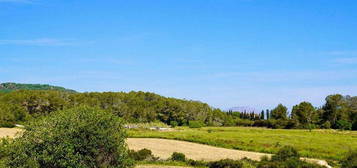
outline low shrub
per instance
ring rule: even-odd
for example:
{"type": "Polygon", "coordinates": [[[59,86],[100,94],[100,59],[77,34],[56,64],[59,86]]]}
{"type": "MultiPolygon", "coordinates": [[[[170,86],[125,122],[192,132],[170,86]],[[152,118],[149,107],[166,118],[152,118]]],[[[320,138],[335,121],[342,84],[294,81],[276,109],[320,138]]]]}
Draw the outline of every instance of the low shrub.
{"type": "Polygon", "coordinates": [[[257,168],[324,168],[326,167],[315,164],[305,162],[300,160],[292,159],[287,159],[289,160],[281,161],[262,161],[258,164],[257,168]]]}
{"type": "Polygon", "coordinates": [[[235,125],[238,126],[253,126],[254,122],[254,121],[246,119],[236,119],[235,121],[235,125]]]}
{"type": "Polygon", "coordinates": [[[357,120],[355,121],[354,122],[352,126],[352,130],[357,130],[357,120]]]}
{"type": "Polygon", "coordinates": [[[287,122],[285,124],[284,128],[287,129],[292,129],[298,127],[298,121],[290,119],[291,120],[287,120],[287,122]]]}
{"type": "Polygon", "coordinates": [[[131,159],[129,159],[125,141],[126,135],[125,130],[122,125],[122,120],[111,113],[94,108],[82,106],[71,109],[62,111],[58,111],[51,114],[34,122],[29,123],[27,129],[20,138],[16,138],[8,147],[9,151],[6,155],[5,163],[7,167],[39,168],[48,167],[64,168],[69,167],[119,167],[123,168],[132,167],[131,159]]]}
{"type": "Polygon", "coordinates": [[[279,150],[277,154],[272,156],[270,160],[266,157],[262,158],[257,167],[258,168],[322,168],[324,167],[316,164],[314,164],[305,162],[300,160],[300,156],[297,150],[294,148],[290,146],[285,146],[279,150]]]}
{"type": "Polygon", "coordinates": [[[203,122],[199,121],[189,121],[189,128],[200,128],[205,126],[205,124],[203,122]]]}
{"type": "Polygon", "coordinates": [[[327,122],[323,123],[321,127],[325,129],[330,129],[331,127],[331,123],[329,121],[325,121],[327,122]]]}
{"type": "Polygon", "coordinates": [[[353,125],[349,122],[344,120],[338,120],[336,123],[336,128],[342,130],[351,130],[352,126],[353,125]]]}
{"type": "Polygon", "coordinates": [[[297,150],[294,148],[290,146],[284,146],[284,147],[280,149],[277,153],[278,154],[273,155],[272,158],[273,161],[287,161],[285,160],[292,159],[299,160],[300,156],[297,150]]]}
{"type": "Polygon", "coordinates": [[[0,103],[0,127],[6,127],[10,128],[14,127],[16,122],[26,121],[28,114],[26,113],[24,108],[18,105],[8,104],[4,103],[0,103]]]}
{"type": "Polygon", "coordinates": [[[138,151],[130,150],[129,153],[129,157],[133,159],[133,160],[140,161],[148,160],[153,161],[151,160],[156,160],[154,156],[152,155],[152,151],[148,149],[144,149],[146,148],[142,149],[138,151]]]}
{"type": "Polygon", "coordinates": [[[11,144],[10,143],[9,139],[3,138],[1,139],[0,140],[0,160],[4,159],[8,154],[9,152],[9,148],[7,147],[11,144]]]}
{"type": "Polygon", "coordinates": [[[256,120],[255,122],[254,120],[253,126],[258,127],[267,127],[268,125],[268,121],[266,120],[256,120]]]}
{"type": "Polygon", "coordinates": [[[190,159],[186,161],[190,166],[197,167],[207,167],[208,166],[207,162],[203,161],[198,161],[190,159]]]}
{"type": "Polygon", "coordinates": [[[170,124],[171,127],[174,128],[178,126],[178,122],[176,121],[171,121],[170,124]]]}
{"type": "Polygon", "coordinates": [[[180,161],[185,162],[186,161],[186,157],[185,154],[181,153],[175,152],[171,155],[171,160],[176,161],[180,161]]]}
{"type": "Polygon", "coordinates": [[[225,159],[221,160],[209,163],[209,168],[243,168],[243,163],[241,161],[229,159],[225,159]]]}
{"type": "Polygon", "coordinates": [[[343,160],[342,158],[341,164],[343,168],[357,168],[357,150],[349,152],[345,158],[343,160]]]}

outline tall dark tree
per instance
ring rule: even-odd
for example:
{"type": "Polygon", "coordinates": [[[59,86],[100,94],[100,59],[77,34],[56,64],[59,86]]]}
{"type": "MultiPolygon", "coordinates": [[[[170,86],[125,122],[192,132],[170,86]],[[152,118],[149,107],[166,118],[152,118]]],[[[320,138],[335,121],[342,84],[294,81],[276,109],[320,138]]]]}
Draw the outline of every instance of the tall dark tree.
{"type": "Polygon", "coordinates": [[[260,119],[264,120],[265,119],[264,112],[265,114],[264,110],[262,110],[260,115],[260,119]]]}
{"type": "Polygon", "coordinates": [[[270,113],[269,109],[266,109],[266,112],[267,120],[271,119],[270,118],[270,113]]]}

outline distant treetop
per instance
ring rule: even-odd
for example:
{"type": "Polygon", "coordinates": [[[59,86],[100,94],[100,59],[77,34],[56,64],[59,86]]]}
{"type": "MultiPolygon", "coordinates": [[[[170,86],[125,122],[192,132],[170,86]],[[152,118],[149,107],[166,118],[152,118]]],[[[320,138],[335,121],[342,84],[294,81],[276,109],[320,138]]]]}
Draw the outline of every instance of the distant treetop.
{"type": "Polygon", "coordinates": [[[69,92],[77,92],[74,90],[72,90],[57,86],[54,86],[46,84],[26,84],[12,83],[8,82],[10,83],[1,83],[0,86],[0,92],[9,92],[17,90],[55,90],[69,92]]]}

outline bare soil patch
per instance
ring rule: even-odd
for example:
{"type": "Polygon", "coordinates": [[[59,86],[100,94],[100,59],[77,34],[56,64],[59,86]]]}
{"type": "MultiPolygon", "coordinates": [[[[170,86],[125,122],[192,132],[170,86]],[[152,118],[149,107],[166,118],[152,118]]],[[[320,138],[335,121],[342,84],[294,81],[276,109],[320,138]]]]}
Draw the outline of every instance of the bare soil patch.
{"type": "Polygon", "coordinates": [[[0,128],[0,138],[4,138],[6,137],[13,138],[17,136],[21,136],[22,129],[14,128],[0,128]]]}
{"type": "Polygon", "coordinates": [[[127,142],[130,149],[135,150],[139,150],[145,148],[150,149],[154,155],[159,157],[165,159],[169,158],[173,152],[177,152],[184,153],[187,157],[191,159],[198,160],[212,161],[229,158],[232,159],[241,159],[245,157],[255,160],[259,160],[263,156],[272,156],[269,154],[265,154],[261,153],[244,151],[228,149],[216,147],[200,144],[183,141],[171,140],[166,139],[146,138],[128,138],[127,142]]]}

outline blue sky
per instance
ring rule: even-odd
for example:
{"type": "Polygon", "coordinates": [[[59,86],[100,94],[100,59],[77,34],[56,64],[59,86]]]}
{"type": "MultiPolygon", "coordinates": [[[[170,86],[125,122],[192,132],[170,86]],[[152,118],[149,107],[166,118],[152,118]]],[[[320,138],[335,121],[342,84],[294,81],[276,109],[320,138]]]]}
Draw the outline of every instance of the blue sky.
{"type": "Polygon", "coordinates": [[[259,109],[271,108],[280,103],[291,106],[302,101],[309,101],[319,107],[327,95],[336,93],[357,95],[357,0],[302,0],[296,1],[274,0],[134,0],[127,1],[117,0],[100,1],[96,0],[0,0],[0,82],[45,83],[62,86],[80,91],[125,91],[138,90],[154,92],[166,96],[199,100],[224,109],[234,106],[250,106],[259,109]]]}

